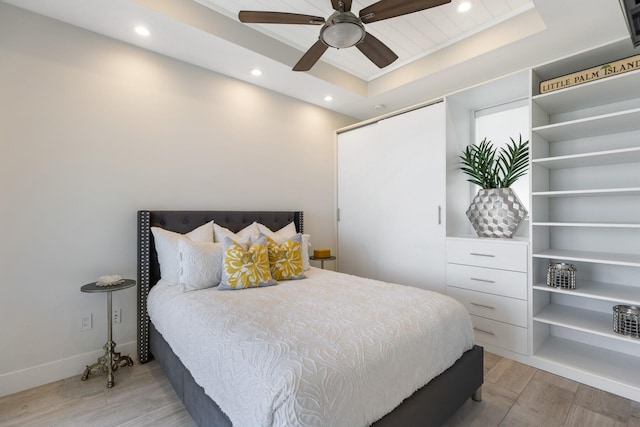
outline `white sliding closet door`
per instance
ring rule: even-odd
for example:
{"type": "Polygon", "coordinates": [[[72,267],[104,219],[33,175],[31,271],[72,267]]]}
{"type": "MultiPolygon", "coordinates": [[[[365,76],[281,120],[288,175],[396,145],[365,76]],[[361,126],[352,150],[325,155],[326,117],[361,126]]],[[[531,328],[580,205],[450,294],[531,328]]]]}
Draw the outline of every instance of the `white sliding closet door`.
{"type": "Polygon", "coordinates": [[[339,221],[338,226],[338,244],[339,268],[341,272],[444,292],[445,288],[445,114],[444,103],[439,103],[396,116],[362,127],[338,135],[337,169],[339,221]]]}

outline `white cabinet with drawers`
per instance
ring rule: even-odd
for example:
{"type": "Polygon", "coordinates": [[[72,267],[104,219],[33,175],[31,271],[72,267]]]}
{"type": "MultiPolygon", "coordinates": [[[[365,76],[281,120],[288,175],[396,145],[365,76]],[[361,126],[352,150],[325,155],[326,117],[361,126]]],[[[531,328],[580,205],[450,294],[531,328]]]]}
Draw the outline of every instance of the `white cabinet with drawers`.
{"type": "Polygon", "coordinates": [[[528,278],[528,241],[522,240],[490,239],[449,237],[447,241],[447,294],[464,304],[471,315],[477,342],[488,347],[496,347],[528,356],[528,292],[527,288],[528,278]]]}

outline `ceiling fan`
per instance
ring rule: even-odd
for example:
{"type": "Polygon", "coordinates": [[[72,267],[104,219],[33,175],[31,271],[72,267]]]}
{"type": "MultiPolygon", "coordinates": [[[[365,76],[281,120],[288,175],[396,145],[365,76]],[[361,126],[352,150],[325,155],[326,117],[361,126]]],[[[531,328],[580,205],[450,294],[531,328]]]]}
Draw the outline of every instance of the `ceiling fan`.
{"type": "Polygon", "coordinates": [[[322,25],[317,42],[307,51],[293,68],[294,71],[309,71],[330,46],[339,49],[355,46],[370,60],[380,68],[384,68],[395,61],[398,57],[390,48],[365,30],[364,25],[374,22],[412,13],[450,3],[452,0],[381,0],[361,10],[358,16],[351,12],[352,0],[331,0],[332,6],[335,11],[326,21],[323,17],[293,13],[258,11],[239,11],[239,20],[244,23],[283,24],[322,25]]]}

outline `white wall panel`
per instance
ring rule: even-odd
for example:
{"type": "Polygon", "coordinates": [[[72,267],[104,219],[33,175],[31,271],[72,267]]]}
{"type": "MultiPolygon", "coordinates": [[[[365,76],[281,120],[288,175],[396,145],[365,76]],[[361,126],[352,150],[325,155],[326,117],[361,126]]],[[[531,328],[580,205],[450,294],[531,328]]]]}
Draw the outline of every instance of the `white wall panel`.
{"type": "MultiPolygon", "coordinates": [[[[0,237],[0,338],[0,395],[81,373],[85,365],[95,362],[106,340],[106,295],[80,293],[80,286],[96,280],[100,275],[115,273],[134,279],[136,272],[136,211],[140,209],[247,210],[304,210],[306,231],[310,233],[315,247],[335,248],[334,199],[334,131],[356,120],[74,27],[12,7],[3,7],[0,16],[0,237]],[[80,332],[80,319],[84,313],[93,313],[93,330],[80,332]]],[[[122,349],[132,348],[136,338],[136,288],[113,293],[113,305],[122,309],[122,323],[114,325],[114,339],[122,349]]]]}
{"type": "Polygon", "coordinates": [[[386,281],[416,286],[444,292],[445,260],[445,111],[443,102],[386,119],[370,125],[340,134],[338,140],[338,204],[340,211],[340,220],[338,224],[339,264],[340,271],[386,281]]]}

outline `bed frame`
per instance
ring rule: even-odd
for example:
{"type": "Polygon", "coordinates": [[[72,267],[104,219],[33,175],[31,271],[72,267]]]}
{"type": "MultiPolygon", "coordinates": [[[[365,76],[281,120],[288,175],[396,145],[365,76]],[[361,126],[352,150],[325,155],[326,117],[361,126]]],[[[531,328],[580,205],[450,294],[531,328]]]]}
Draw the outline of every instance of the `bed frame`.
{"type": "MultiPolygon", "coordinates": [[[[208,397],[150,321],[147,312],[147,295],[160,278],[160,271],[150,228],[155,226],[180,233],[185,233],[212,220],[222,226],[236,232],[256,221],[275,231],[293,221],[299,233],[303,231],[303,213],[298,211],[265,212],[255,211],[138,211],[138,356],[140,363],[145,363],[155,358],[159,362],[185,407],[199,426],[231,426],[231,422],[214,401],[208,397]]],[[[440,426],[470,398],[481,401],[481,388],[483,381],[483,347],[475,346],[468,351],[452,366],[404,401],[391,412],[372,425],[376,427],[407,426],[440,426]]]]}

